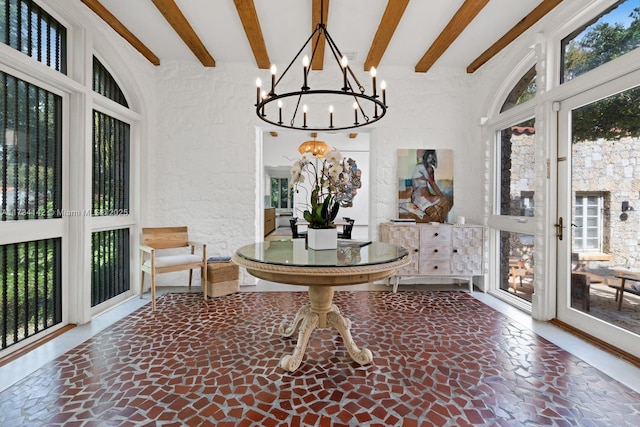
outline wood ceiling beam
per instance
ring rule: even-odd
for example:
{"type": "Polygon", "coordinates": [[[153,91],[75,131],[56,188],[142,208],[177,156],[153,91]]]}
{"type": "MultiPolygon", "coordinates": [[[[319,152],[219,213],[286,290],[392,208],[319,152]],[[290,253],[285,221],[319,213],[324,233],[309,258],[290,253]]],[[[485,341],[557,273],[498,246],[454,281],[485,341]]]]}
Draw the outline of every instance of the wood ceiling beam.
{"type": "Polygon", "coordinates": [[[257,66],[261,69],[269,69],[271,64],[261,28],[253,0],[234,0],[235,6],[243,26],[246,35],[251,47],[257,66]]]}
{"type": "Polygon", "coordinates": [[[461,6],[420,60],[415,67],[415,72],[427,72],[433,65],[451,45],[487,4],[490,0],[465,0],[464,4],[461,6]]]}
{"type": "Polygon", "coordinates": [[[510,30],[488,49],[483,53],[467,67],[467,73],[473,73],[513,41],[519,36],[562,2],[562,0],[543,0],[535,9],[521,20],[510,30]]]}
{"type": "MultiPolygon", "coordinates": [[[[329,0],[313,0],[312,5],[312,33],[317,27],[318,25],[322,20],[326,26],[328,22],[329,0]]],[[[325,36],[318,33],[313,38],[311,46],[316,49],[312,59],[311,66],[312,70],[322,70],[323,68],[324,56],[326,40],[325,36]]]]}
{"type": "Polygon", "coordinates": [[[373,40],[366,59],[364,63],[364,70],[367,71],[372,67],[378,67],[380,62],[397,27],[410,0],[389,0],[386,8],[373,40]]]}
{"type": "Polygon", "coordinates": [[[206,48],[187,20],[173,0],[152,0],[152,2],[188,47],[205,67],[215,67],[215,61],[206,48]]]}
{"type": "Polygon", "coordinates": [[[148,48],[123,24],[112,14],[97,0],[81,0],[83,4],[84,4],[113,29],[122,37],[135,49],[140,53],[150,62],[154,65],[159,66],[160,64],[160,59],[148,48]]]}

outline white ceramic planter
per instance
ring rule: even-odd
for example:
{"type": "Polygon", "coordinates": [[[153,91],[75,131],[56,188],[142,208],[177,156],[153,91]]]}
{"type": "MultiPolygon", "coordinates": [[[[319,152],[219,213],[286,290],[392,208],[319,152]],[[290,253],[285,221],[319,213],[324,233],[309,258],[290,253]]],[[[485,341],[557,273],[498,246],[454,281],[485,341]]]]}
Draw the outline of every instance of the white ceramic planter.
{"type": "Polygon", "coordinates": [[[337,228],[317,229],[309,228],[307,232],[308,246],[309,249],[318,250],[322,250],[337,249],[337,228]]]}

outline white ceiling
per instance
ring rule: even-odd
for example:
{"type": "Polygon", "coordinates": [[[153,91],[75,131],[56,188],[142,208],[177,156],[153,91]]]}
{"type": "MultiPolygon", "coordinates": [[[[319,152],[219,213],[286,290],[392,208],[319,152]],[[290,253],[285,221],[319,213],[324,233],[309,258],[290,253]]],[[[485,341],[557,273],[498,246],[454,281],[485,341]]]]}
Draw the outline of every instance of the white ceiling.
{"type": "MultiPolygon", "coordinates": [[[[233,0],[174,0],[218,65],[226,63],[256,63],[234,4],[233,0]]],[[[378,67],[392,66],[414,67],[464,2],[464,0],[411,0],[378,67]]],[[[487,5],[438,60],[434,66],[459,67],[464,69],[543,1],[541,0],[490,0],[487,5]]],[[[311,34],[311,0],[254,0],[255,5],[270,61],[279,64],[288,63],[311,34]]],[[[150,0],[101,0],[99,1],[162,61],[176,60],[200,63],[150,0]]],[[[331,0],[327,22],[328,30],[342,52],[357,54],[350,64],[363,64],[387,4],[388,0],[331,0]]]]}

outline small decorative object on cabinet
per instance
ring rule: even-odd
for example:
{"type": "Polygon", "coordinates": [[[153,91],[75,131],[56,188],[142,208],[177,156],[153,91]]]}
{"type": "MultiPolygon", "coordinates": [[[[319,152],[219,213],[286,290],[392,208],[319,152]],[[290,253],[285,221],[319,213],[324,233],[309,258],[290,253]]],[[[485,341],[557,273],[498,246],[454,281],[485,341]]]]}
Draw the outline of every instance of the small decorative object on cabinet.
{"type": "Polygon", "coordinates": [[[401,279],[421,277],[458,278],[468,280],[469,292],[473,291],[473,276],[483,275],[483,250],[484,244],[483,227],[479,225],[419,224],[382,223],[381,228],[381,241],[401,246],[407,249],[412,255],[412,262],[404,267],[400,268],[394,276],[393,292],[396,292],[401,279]]]}

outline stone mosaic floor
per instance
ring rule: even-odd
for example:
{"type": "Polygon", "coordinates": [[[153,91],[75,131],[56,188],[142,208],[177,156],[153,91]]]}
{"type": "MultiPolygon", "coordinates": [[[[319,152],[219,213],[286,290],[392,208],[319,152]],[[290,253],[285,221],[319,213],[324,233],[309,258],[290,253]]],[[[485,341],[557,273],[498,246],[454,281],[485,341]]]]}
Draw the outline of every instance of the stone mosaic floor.
{"type": "Polygon", "coordinates": [[[338,291],[333,300],[353,323],[351,331],[358,346],[370,348],[374,355],[373,363],[362,367],[351,361],[337,332],[326,328],[314,331],[300,369],[290,374],[279,367],[279,358],[295,349],[295,339],[282,339],[276,329],[283,320],[291,320],[296,310],[308,300],[305,292],[243,292],[204,302],[199,294],[168,294],[158,298],[158,311],[153,315],[148,304],[0,394],[0,426],[432,426],[498,425],[503,426],[640,426],[640,395],[463,292],[405,291],[394,294],[389,292],[338,291]]]}

